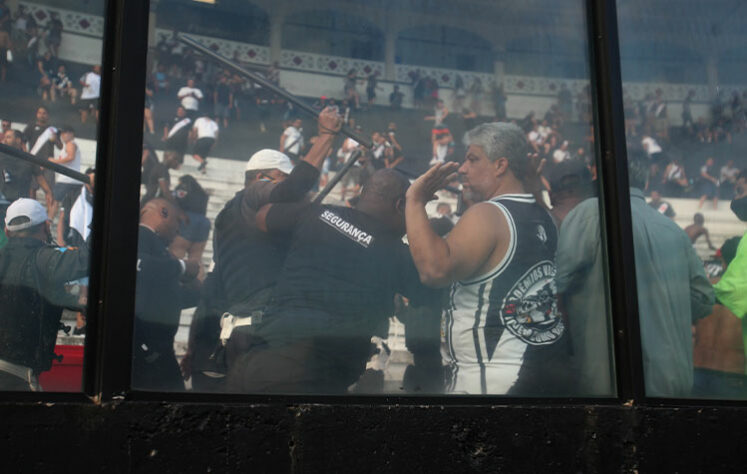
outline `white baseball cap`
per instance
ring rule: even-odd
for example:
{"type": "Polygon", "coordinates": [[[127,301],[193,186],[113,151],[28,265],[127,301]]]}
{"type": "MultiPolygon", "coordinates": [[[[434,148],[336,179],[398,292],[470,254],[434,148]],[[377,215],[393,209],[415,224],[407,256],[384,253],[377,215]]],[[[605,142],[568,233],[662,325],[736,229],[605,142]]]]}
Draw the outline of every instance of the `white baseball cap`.
{"type": "Polygon", "coordinates": [[[286,174],[290,174],[293,169],[293,166],[288,156],[281,152],[271,149],[262,149],[254,154],[247,163],[245,169],[246,171],[259,170],[264,170],[277,169],[286,174]]]}
{"type": "Polygon", "coordinates": [[[11,231],[19,231],[39,225],[47,220],[47,213],[42,205],[37,200],[26,198],[20,198],[15,201],[7,208],[5,220],[6,228],[11,231]],[[26,217],[30,219],[29,222],[25,222],[20,224],[10,225],[9,222],[18,217],[26,217]]]}

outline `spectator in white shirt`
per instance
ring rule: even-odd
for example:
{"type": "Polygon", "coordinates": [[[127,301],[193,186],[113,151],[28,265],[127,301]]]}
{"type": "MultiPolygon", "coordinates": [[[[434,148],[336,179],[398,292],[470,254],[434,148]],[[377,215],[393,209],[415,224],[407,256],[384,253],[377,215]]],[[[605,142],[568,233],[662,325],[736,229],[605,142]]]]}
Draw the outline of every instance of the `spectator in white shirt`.
{"type": "Polygon", "coordinates": [[[527,138],[530,145],[531,145],[535,152],[539,152],[542,145],[543,145],[544,141],[538,130],[538,127],[535,123],[532,129],[528,134],[527,138]]]}
{"type": "Polygon", "coordinates": [[[302,121],[299,117],[292,121],[291,125],[286,128],[281,136],[279,151],[286,154],[295,164],[298,161],[300,152],[304,144],[302,132],[302,121]]]}
{"type": "Polygon", "coordinates": [[[81,114],[81,123],[85,123],[89,113],[92,113],[98,122],[99,112],[98,103],[100,94],[101,76],[101,72],[100,65],[94,65],[91,71],[85,74],[79,81],[82,87],[80,97],[80,101],[83,108],[80,110],[81,114]]]}
{"type": "Polygon", "coordinates": [[[195,87],[195,80],[190,78],[185,86],[179,89],[177,95],[189,118],[193,120],[195,119],[199,110],[199,106],[200,102],[203,98],[203,94],[201,90],[195,87]]]}
{"type": "Polygon", "coordinates": [[[212,147],[217,140],[219,131],[219,124],[208,116],[203,116],[196,120],[190,132],[190,140],[195,143],[193,147],[193,158],[200,163],[198,169],[202,174],[206,174],[207,157],[212,147]]]}
{"type": "MultiPolygon", "coordinates": [[[[50,162],[61,165],[73,171],[80,172],[81,162],[81,151],[75,140],[74,130],[70,127],[60,128],[60,138],[63,144],[63,148],[57,158],[49,158],[50,162]]],[[[51,220],[59,209],[60,204],[66,197],[70,193],[78,193],[82,185],[81,182],[60,173],[56,173],[54,181],[53,194],[53,203],[48,210],[48,215],[51,220]]]]}
{"type": "Polygon", "coordinates": [[[560,147],[553,152],[553,162],[556,164],[567,161],[571,159],[570,151],[569,153],[568,149],[569,144],[568,141],[563,141],[560,147]]]}
{"type": "Polygon", "coordinates": [[[652,136],[645,134],[641,141],[644,150],[648,156],[651,161],[658,161],[660,158],[663,150],[656,140],[652,136]]]}

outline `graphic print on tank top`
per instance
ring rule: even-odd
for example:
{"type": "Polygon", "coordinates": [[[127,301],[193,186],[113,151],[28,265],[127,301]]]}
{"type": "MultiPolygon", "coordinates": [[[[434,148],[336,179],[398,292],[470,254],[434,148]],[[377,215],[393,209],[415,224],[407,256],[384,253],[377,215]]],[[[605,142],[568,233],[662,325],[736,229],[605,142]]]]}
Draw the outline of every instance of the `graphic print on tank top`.
{"type": "Polygon", "coordinates": [[[505,217],[509,227],[509,244],[505,256],[493,270],[473,280],[454,283],[451,290],[451,304],[444,314],[442,332],[445,341],[443,354],[446,367],[446,390],[470,393],[506,393],[522,379],[535,379],[541,376],[542,369],[536,370],[553,351],[548,350],[564,335],[564,326],[557,309],[554,256],[557,244],[557,231],[550,215],[528,194],[502,195],[490,201],[505,217]]]}

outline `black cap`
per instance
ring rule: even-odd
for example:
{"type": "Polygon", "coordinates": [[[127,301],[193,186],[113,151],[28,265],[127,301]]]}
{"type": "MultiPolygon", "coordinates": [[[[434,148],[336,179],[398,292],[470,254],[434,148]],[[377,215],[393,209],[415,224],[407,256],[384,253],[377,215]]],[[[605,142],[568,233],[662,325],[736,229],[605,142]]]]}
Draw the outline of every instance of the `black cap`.
{"type": "Polygon", "coordinates": [[[585,163],[579,160],[568,160],[554,165],[549,171],[548,176],[548,180],[552,191],[555,192],[563,191],[579,185],[588,185],[591,181],[591,175],[585,163]]]}

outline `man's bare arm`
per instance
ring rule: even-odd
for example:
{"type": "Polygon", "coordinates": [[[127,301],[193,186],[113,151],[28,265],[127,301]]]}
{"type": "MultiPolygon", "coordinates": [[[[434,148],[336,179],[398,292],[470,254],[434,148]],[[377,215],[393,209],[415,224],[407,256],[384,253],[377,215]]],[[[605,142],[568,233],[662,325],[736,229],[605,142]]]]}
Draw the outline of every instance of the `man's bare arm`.
{"type": "Polygon", "coordinates": [[[66,157],[50,158],[49,161],[55,163],[59,164],[63,164],[71,162],[75,159],[76,149],[77,149],[76,145],[72,142],[68,142],[65,146],[66,150],[66,157]]]}
{"type": "Polygon", "coordinates": [[[707,244],[710,250],[716,250],[715,246],[713,246],[712,242],[711,242],[708,230],[704,228],[703,231],[703,233],[705,236],[707,244]]]}
{"type": "Polygon", "coordinates": [[[430,287],[443,287],[453,282],[472,277],[488,265],[502,235],[508,235],[508,226],[505,218],[488,204],[477,205],[470,208],[454,228],[446,239],[439,237],[432,228],[425,210],[425,204],[437,189],[442,188],[452,175],[458,165],[454,163],[448,163],[441,165],[436,165],[412,184],[407,193],[406,204],[406,218],[407,234],[411,253],[422,282],[430,287]]]}
{"type": "Polygon", "coordinates": [[[326,157],[328,156],[335,138],[341,127],[342,123],[342,118],[332,107],[327,107],[319,113],[318,122],[318,135],[311,148],[303,160],[320,170],[326,157]]]}

